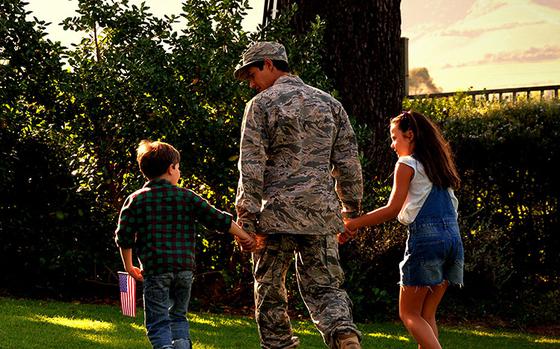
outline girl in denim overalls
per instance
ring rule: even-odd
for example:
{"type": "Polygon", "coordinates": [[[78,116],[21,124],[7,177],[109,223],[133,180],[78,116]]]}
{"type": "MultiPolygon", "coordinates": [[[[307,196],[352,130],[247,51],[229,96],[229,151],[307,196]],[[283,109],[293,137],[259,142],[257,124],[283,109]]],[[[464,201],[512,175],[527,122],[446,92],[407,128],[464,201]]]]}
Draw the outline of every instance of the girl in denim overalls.
{"type": "Polygon", "coordinates": [[[353,236],[358,228],[382,223],[395,217],[408,227],[408,236],[404,258],[400,265],[400,276],[399,315],[405,326],[423,349],[440,348],[435,313],[449,283],[463,285],[463,248],[457,221],[457,200],[452,189],[458,188],[460,181],[449,146],[434,123],[419,113],[410,111],[393,118],[390,123],[391,147],[399,156],[395,170],[393,188],[387,205],[359,217],[346,222],[346,231],[338,237],[341,243],[353,236]]]}

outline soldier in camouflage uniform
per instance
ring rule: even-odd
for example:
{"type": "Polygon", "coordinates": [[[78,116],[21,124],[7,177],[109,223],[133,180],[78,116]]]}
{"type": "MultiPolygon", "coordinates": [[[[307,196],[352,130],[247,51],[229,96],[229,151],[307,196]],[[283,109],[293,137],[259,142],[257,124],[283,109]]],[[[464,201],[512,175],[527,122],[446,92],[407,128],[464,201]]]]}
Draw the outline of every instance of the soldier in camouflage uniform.
{"type": "Polygon", "coordinates": [[[242,62],[235,72],[235,78],[249,81],[250,87],[260,92],[246,105],[242,125],[239,166],[240,176],[236,201],[238,220],[246,231],[257,233],[258,246],[253,255],[255,312],[262,348],[296,348],[300,341],[293,335],[287,311],[286,275],[295,253],[297,280],[301,294],[315,324],[330,348],[359,348],[361,335],[353,322],[350,299],[341,286],[345,276],[339,264],[337,233],[344,230],[342,218],[345,214],[350,217],[358,214],[362,198],[363,184],[355,136],[347,115],[341,104],[329,94],[305,84],[299,77],[289,74],[288,61],[284,46],[275,42],[256,42],[244,52],[242,62]]]}

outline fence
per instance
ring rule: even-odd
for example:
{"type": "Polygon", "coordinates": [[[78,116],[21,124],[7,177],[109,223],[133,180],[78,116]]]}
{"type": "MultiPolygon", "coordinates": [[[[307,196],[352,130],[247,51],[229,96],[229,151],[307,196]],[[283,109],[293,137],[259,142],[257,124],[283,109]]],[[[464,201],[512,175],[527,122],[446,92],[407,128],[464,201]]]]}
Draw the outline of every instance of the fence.
{"type": "Polygon", "coordinates": [[[539,99],[551,98],[558,99],[559,95],[560,85],[548,85],[546,86],[523,87],[515,88],[493,89],[463,91],[459,92],[452,92],[428,94],[408,95],[408,99],[422,99],[447,98],[455,95],[459,93],[465,95],[472,96],[473,103],[483,98],[487,101],[491,101],[495,100],[502,101],[517,101],[519,96],[525,95],[527,100],[535,97],[536,94],[539,99]]]}

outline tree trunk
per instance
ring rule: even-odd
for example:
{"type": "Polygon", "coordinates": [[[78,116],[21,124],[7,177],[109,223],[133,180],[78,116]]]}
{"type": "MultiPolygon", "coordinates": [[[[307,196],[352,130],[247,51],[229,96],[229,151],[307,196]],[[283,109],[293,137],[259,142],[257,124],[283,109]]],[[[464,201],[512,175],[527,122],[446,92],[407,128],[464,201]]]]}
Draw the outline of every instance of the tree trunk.
{"type": "Polygon", "coordinates": [[[326,21],[325,38],[325,52],[323,56],[323,69],[334,82],[346,111],[362,125],[366,125],[369,131],[367,141],[362,143],[362,150],[367,160],[364,166],[364,177],[369,180],[384,180],[391,172],[393,165],[388,137],[388,120],[400,112],[404,95],[404,75],[402,71],[402,64],[400,0],[278,0],[278,7],[281,11],[286,9],[290,4],[297,3],[298,9],[294,23],[298,32],[306,31],[309,23],[318,15],[326,21]]]}

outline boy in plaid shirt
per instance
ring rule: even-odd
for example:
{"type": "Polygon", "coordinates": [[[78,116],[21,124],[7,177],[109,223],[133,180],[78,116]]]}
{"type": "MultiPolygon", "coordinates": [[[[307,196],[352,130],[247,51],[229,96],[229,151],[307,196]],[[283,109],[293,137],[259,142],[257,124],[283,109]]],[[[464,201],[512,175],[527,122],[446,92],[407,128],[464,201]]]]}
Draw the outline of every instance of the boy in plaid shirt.
{"type": "Polygon", "coordinates": [[[137,159],[141,172],[149,180],[146,184],[127,198],[121,210],[118,225],[115,234],[115,241],[120,250],[125,270],[137,280],[144,282],[144,310],[147,335],[154,349],[190,349],[192,345],[190,340],[189,325],[186,316],[193,278],[195,247],[195,223],[200,223],[211,229],[219,231],[229,231],[241,245],[243,250],[252,250],[255,245],[254,239],[237,225],[232,219],[231,214],[216,209],[193,191],[178,187],[180,154],[174,147],[166,143],[143,140],[137,150],[137,159]],[[132,259],[132,248],[135,248],[141,267],[134,267],[132,259]]]}

